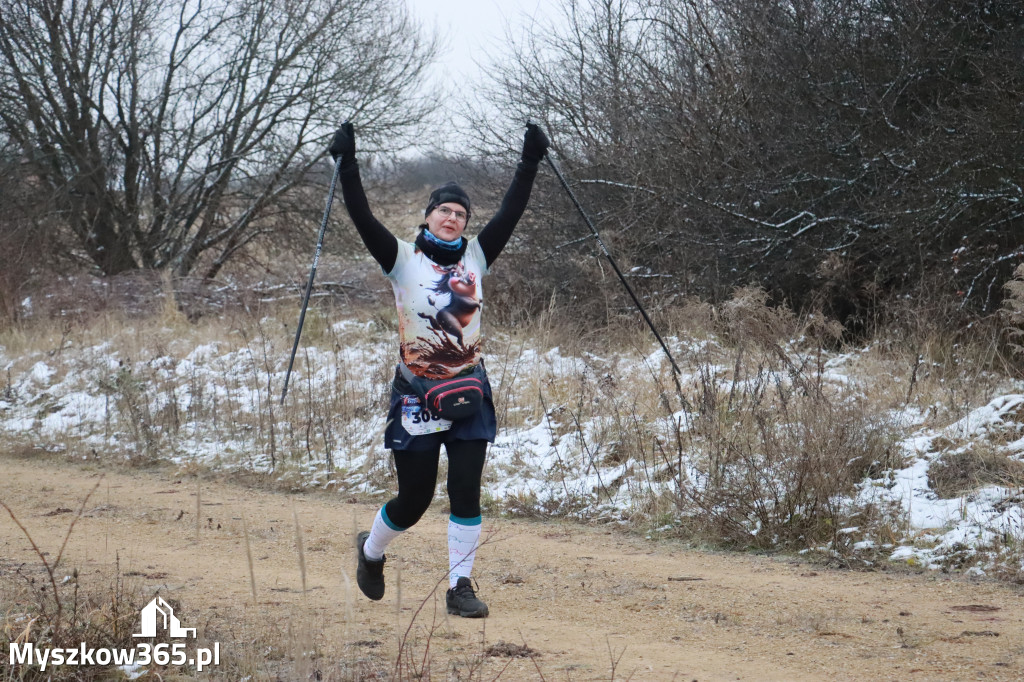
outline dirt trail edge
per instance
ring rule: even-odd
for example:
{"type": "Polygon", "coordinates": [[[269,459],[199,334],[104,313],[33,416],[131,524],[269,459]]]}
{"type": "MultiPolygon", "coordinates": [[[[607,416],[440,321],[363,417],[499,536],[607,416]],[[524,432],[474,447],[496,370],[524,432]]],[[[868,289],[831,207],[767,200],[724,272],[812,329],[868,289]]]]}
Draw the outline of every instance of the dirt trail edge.
{"type": "MultiPolygon", "coordinates": [[[[478,679],[545,680],[1006,680],[1021,679],[1024,654],[1024,592],[1019,587],[945,576],[831,570],[787,559],[691,551],[666,542],[648,542],[609,528],[488,518],[473,575],[492,615],[486,620],[461,619],[444,615],[447,516],[437,505],[387,553],[388,592],[381,602],[369,602],[354,588],[356,528],[367,528],[377,506],[317,495],[275,493],[207,480],[198,487],[201,511],[196,542],[197,479],[167,471],[102,471],[66,463],[0,457],[0,494],[43,551],[55,556],[83,499],[100,481],[66,547],[62,574],[77,566],[87,589],[91,576],[110,575],[117,560],[123,573],[142,581],[142,590],[180,601],[183,625],[211,628],[223,637],[225,649],[254,637],[290,636],[304,625],[313,630],[322,662],[349,660],[391,671],[405,631],[405,651],[422,667],[427,660],[431,679],[464,679],[475,670],[478,679]],[[249,532],[258,603],[254,608],[242,519],[249,532]],[[296,545],[295,517],[301,526],[306,590],[296,545]],[[509,658],[527,646],[535,658],[509,658]]],[[[1,569],[39,562],[20,530],[5,513],[0,521],[1,569]]]]}

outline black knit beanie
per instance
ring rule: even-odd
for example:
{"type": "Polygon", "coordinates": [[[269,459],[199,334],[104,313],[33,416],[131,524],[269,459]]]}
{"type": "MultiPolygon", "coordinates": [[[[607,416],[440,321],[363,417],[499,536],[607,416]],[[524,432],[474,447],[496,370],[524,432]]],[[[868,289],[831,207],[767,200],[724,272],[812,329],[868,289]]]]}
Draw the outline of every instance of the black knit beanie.
{"type": "Polygon", "coordinates": [[[455,182],[449,182],[432,191],[424,214],[426,216],[435,208],[439,205],[445,203],[458,203],[466,209],[467,217],[471,214],[471,210],[470,199],[464,190],[455,182]]]}

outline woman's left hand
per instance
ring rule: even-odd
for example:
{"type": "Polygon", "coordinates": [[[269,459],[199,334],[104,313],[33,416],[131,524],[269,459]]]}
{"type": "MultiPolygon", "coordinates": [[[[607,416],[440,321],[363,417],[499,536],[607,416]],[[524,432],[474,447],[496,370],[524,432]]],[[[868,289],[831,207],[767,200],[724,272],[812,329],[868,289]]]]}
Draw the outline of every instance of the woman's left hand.
{"type": "Polygon", "coordinates": [[[550,145],[549,139],[544,132],[537,124],[531,123],[527,123],[522,152],[522,160],[528,163],[535,165],[540,163],[547,151],[550,145]]]}
{"type": "Polygon", "coordinates": [[[355,160],[355,151],[354,128],[351,122],[345,121],[336,132],[329,148],[329,152],[336,163],[340,156],[343,164],[347,164],[355,160]]]}

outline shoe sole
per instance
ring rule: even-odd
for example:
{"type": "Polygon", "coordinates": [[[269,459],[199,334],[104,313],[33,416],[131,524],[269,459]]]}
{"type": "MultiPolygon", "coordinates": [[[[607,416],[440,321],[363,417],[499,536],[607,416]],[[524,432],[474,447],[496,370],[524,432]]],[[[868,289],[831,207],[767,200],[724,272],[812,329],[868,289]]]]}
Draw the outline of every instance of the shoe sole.
{"type": "Polygon", "coordinates": [[[448,614],[455,615],[466,618],[480,618],[487,617],[490,611],[486,608],[480,611],[462,611],[456,607],[449,606],[447,608],[448,614]]]}

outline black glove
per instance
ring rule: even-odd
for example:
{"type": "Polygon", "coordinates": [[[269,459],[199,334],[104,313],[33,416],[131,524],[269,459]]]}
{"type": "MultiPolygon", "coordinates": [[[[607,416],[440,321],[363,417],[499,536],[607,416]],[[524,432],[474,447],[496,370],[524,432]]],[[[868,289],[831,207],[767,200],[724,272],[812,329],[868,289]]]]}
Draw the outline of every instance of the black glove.
{"type": "Polygon", "coordinates": [[[345,121],[336,132],[329,148],[329,151],[336,164],[340,156],[344,165],[355,161],[355,150],[354,129],[351,122],[345,121]]]}
{"type": "Polygon", "coordinates": [[[533,165],[538,165],[545,155],[550,144],[549,140],[544,132],[538,125],[531,123],[527,123],[527,128],[524,137],[524,142],[522,152],[522,160],[527,163],[533,165]]]}

